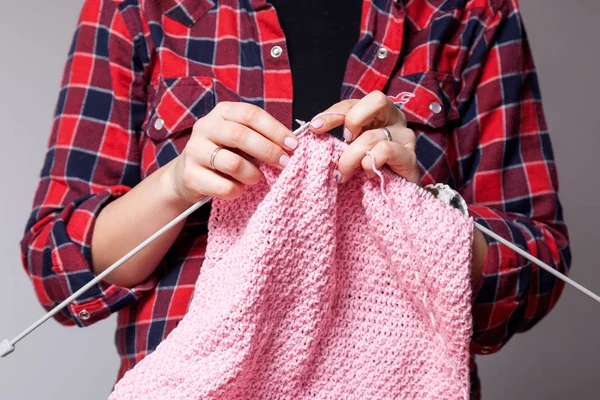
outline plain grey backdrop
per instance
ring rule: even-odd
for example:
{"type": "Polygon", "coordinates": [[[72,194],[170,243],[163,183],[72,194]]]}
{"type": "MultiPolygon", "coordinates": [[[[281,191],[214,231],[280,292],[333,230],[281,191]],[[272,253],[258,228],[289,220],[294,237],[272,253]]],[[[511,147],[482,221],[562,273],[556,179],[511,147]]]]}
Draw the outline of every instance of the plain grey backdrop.
{"type": "MultiPolygon", "coordinates": [[[[41,167],[62,71],[82,0],[56,0],[49,2],[3,1],[0,10],[0,172],[2,192],[0,204],[0,339],[11,338],[43,314],[21,265],[18,244],[29,213],[37,178],[41,167]]],[[[522,11],[538,68],[545,107],[558,165],[562,201],[571,235],[574,259],[571,277],[600,294],[600,271],[598,264],[600,213],[600,183],[598,155],[600,147],[600,61],[598,39],[600,35],[600,2],[596,0],[521,0],[522,11]]],[[[600,398],[600,373],[598,367],[600,356],[600,305],[568,286],[556,309],[532,331],[515,337],[499,354],[479,357],[484,399],[581,399],[600,398]]],[[[86,329],[65,328],[51,321],[20,343],[15,353],[0,362],[0,399],[105,399],[117,373],[118,359],[113,345],[114,317],[86,329]]]]}

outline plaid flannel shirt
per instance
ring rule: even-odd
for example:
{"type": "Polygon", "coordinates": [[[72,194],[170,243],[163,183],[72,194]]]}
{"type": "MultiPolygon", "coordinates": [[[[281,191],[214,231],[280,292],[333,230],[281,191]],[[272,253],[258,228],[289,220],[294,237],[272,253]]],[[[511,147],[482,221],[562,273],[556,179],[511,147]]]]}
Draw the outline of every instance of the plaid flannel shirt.
{"type": "MultiPolygon", "coordinates": [[[[21,245],[23,263],[43,307],[49,310],[92,279],[90,242],[95,220],[103,207],[178,155],[185,145],[194,122],[209,112],[218,101],[246,101],[260,106],[291,128],[293,89],[285,38],[274,8],[262,0],[86,0],[67,60],[48,146],[32,210],[21,245]],[[271,51],[277,45],[284,51],[271,51]]],[[[543,111],[534,64],[516,0],[376,0],[363,2],[360,37],[348,62],[340,98],[360,98],[374,90],[382,90],[402,109],[417,138],[417,154],[423,184],[445,182],[463,194],[474,219],[566,274],[571,260],[559,199],[556,168],[543,111]]],[[[54,317],[65,325],[87,326],[118,312],[116,345],[122,361],[118,379],[158,345],[184,316],[204,257],[208,206],[189,217],[179,237],[149,280],[131,289],[101,282],[54,317]]],[[[481,396],[474,355],[497,352],[516,332],[528,330],[552,309],[564,288],[562,282],[488,237],[489,255],[474,294],[472,357],[472,398],[481,396]]]]}

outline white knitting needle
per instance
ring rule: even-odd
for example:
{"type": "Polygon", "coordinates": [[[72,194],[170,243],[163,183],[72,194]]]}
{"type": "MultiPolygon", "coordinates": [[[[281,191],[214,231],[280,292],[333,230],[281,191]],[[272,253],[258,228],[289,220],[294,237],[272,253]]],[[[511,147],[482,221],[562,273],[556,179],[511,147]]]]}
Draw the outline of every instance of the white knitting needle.
{"type": "Polygon", "coordinates": [[[5,340],[0,343],[0,357],[4,357],[14,351],[14,345],[24,338],[66,306],[85,292],[95,285],[105,277],[131,258],[140,251],[150,244],[156,239],[183,220],[192,213],[211,200],[211,197],[206,196],[193,205],[177,217],[136,247],[116,262],[62,302],[21,333],[11,341],[5,340]]]}
{"type": "MultiPolygon", "coordinates": [[[[15,350],[15,345],[78,297],[95,285],[105,277],[146,247],[167,231],[182,221],[199,208],[210,201],[212,197],[206,196],[200,200],[132,250],[88,283],[62,302],[25,330],[12,340],[4,339],[0,344],[0,358],[7,356],[15,350]]],[[[592,292],[533,256],[479,224],[475,223],[476,228],[480,229],[484,233],[492,237],[560,279],[571,285],[600,303],[600,297],[592,292]]],[[[293,132],[296,135],[304,130],[311,122],[307,122],[293,132]]]]}
{"type": "Polygon", "coordinates": [[[556,270],[547,264],[533,256],[519,247],[510,242],[475,221],[474,226],[485,234],[490,236],[514,251],[558,278],[571,285],[593,299],[600,303],[600,296],[599,296],[570,278],[556,270]]]}
{"type": "MultiPolygon", "coordinates": [[[[158,231],[148,238],[101,273],[88,283],[59,304],[33,324],[11,340],[6,339],[0,342],[0,358],[6,356],[15,350],[14,346],[20,341],[28,335],[70,303],[99,282],[116,269],[154,241],[159,237],[182,221],[199,208],[213,199],[209,196],[205,196],[158,231]]],[[[297,135],[310,125],[309,121],[293,132],[294,135],[297,135]]]]}

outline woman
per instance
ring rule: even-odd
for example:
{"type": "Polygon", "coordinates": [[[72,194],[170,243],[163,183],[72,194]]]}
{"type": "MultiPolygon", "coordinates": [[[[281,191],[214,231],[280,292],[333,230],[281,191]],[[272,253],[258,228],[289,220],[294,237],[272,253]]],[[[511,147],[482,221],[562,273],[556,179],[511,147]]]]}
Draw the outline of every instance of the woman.
{"type": "MultiPolygon", "coordinates": [[[[86,0],[67,63],[46,158],[22,246],[23,261],[43,306],[49,309],[59,303],[205,194],[231,200],[262,178],[255,162],[261,161],[284,169],[297,144],[291,131],[293,118],[308,119],[326,109],[346,114],[321,116],[312,122],[312,131],[321,134],[329,131],[351,143],[339,161],[339,182],[343,185],[358,168],[373,174],[366,151],[371,150],[379,164],[418,184],[447,183],[461,193],[475,219],[564,273],[570,264],[567,230],[562,217],[555,166],[534,67],[516,0],[465,1],[306,1],[302,2],[213,0],[86,0]]],[[[122,360],[118,378],[153,350],[184,316],[204,257],[209,207],[205,207],[148,247],[55,317],[64,325],[88,326],[118,311],[117,348],[122,360]]],[[[529,329],[555,305],[563,288],[562,283],[507,248],[475,231],[472,268],[473,291],[472,398],[481,396],[474,356],[498,351],[514,333],[529,329]]]]}

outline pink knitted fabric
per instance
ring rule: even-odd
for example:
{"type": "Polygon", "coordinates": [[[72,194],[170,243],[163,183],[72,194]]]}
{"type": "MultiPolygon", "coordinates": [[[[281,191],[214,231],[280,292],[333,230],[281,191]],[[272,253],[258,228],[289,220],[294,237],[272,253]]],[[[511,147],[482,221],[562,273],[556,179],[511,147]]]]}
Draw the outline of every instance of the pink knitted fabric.
{"type": "Polygon", "coordinates": [[[109,399],[246,399],[317,398],[340,399],[466,399],[469,395],[469,348],[471,329],[470,261],[473,221],[386,169],[382,170],[385,183],[383,192],[378,178],[370,179],[359,170],[348,183],[338,186],[334,174],[338,158],[346,145],[331,136],[308,133],[300,138],[300,144],[283,172],[261,164],[265,178],[235,201],[214,200],[210,220],[207,253],[187,315],[154,352],[129,371],[116,386],[109,399]]]}

